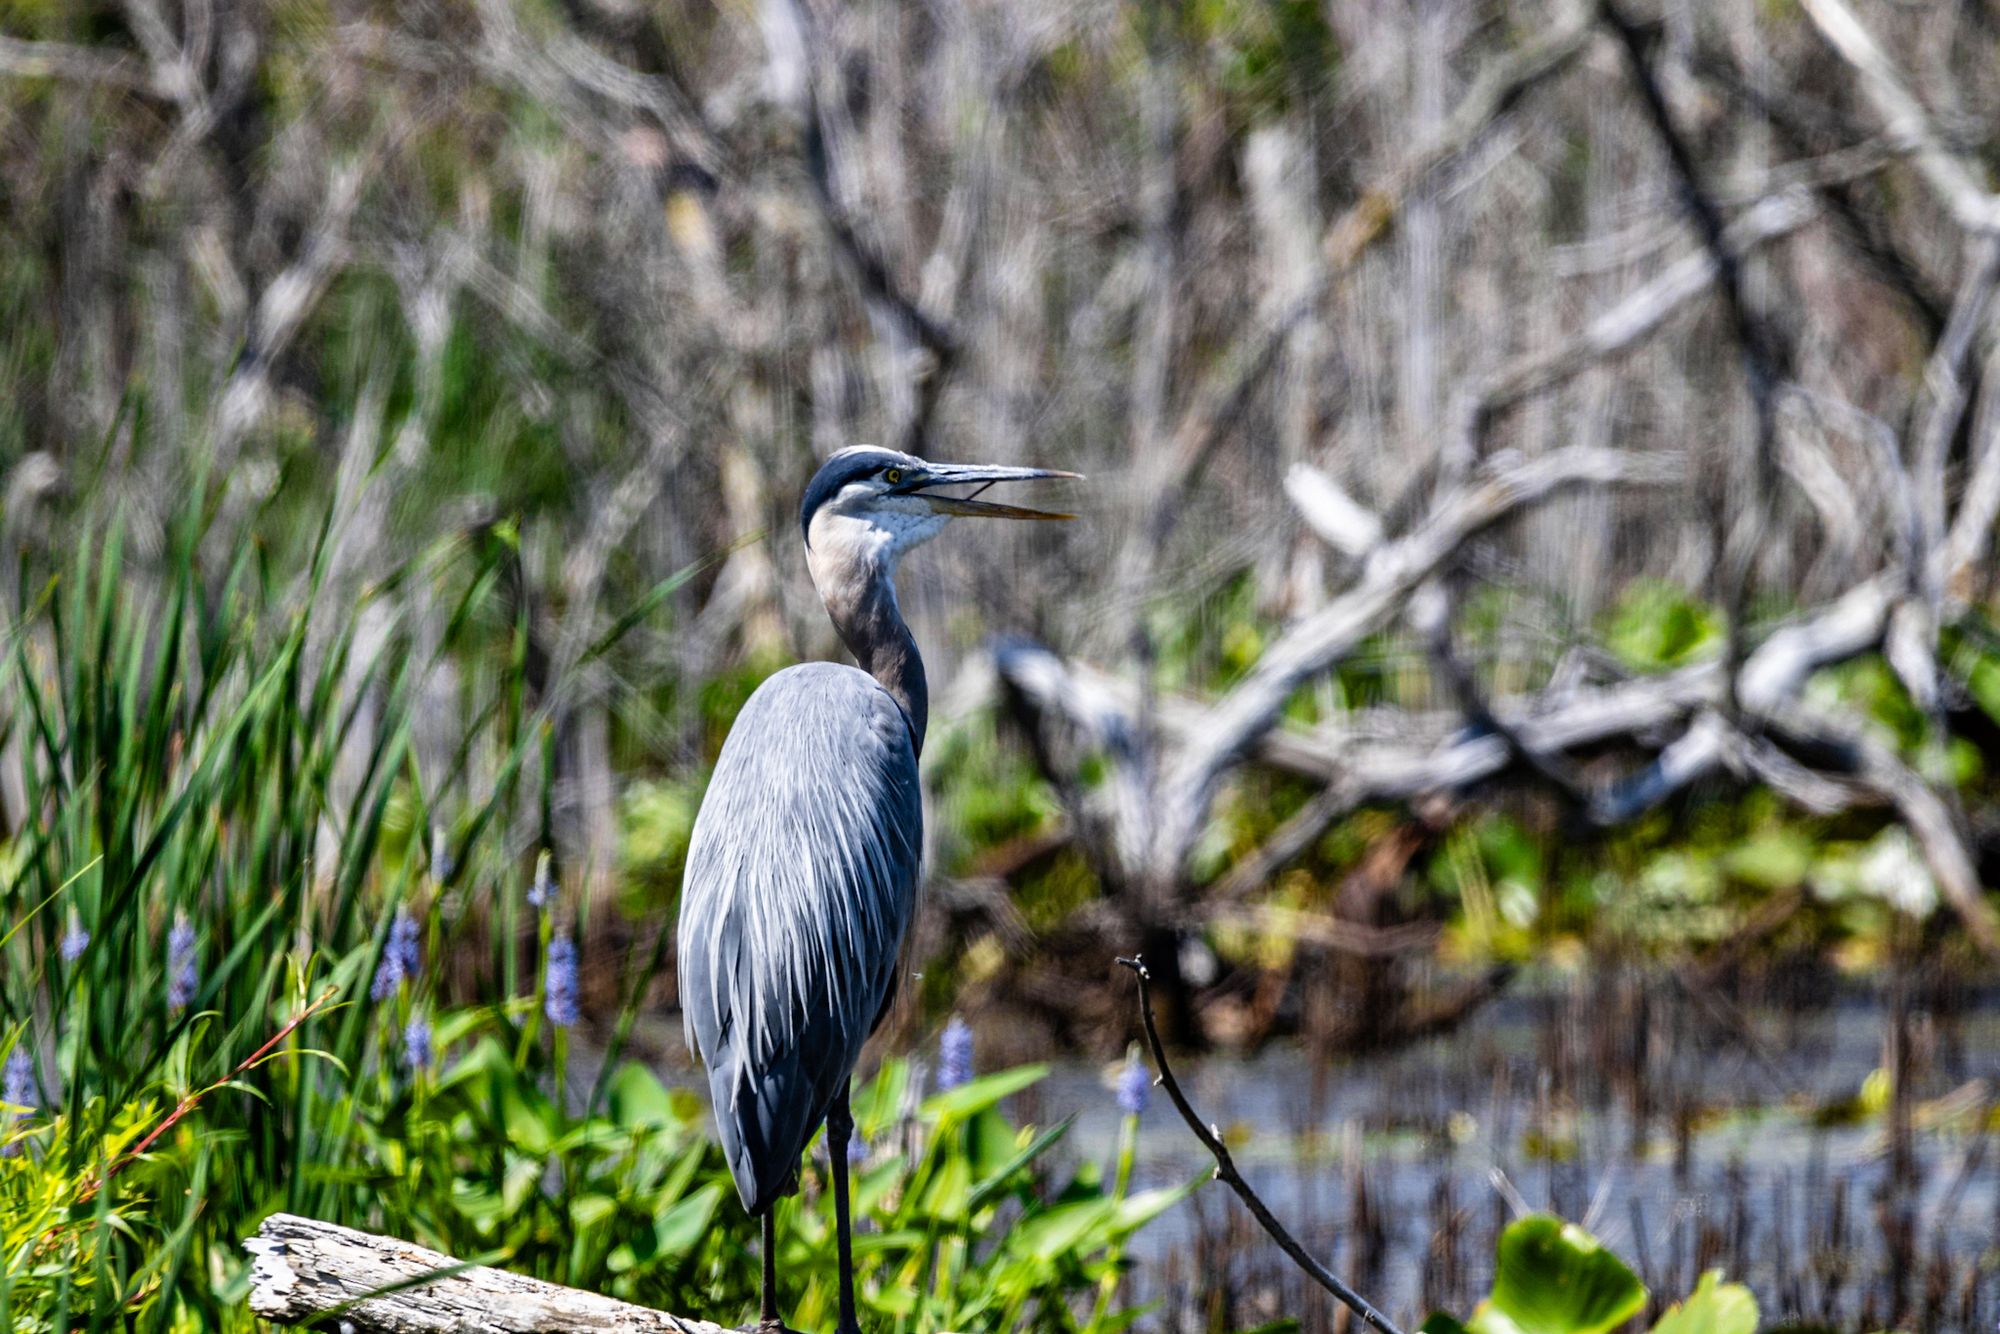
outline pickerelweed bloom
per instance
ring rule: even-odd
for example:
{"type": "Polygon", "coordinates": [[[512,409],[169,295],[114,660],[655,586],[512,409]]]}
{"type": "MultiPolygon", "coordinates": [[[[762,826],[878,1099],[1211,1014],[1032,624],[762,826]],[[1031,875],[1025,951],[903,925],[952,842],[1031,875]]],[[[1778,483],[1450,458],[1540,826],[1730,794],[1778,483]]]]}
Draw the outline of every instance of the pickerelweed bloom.
{"type": "Polygon", "coordinates": [[[528,904],[537,909],[544,908],[553,901],[555,894],[551,854],[545,849],[538,854],[534,875],[526,895],[528,904]]]}
{"type": "Polygon", "coordinates": [[[428,1069],[433,1063],[434,1057],[432,1028],[429,1018],[422,1010],[413,1013],[404,1030],[403,1037],[403,1063],[408,1071],[415,1073],[428,1069]]]}
{"type": "Polygon", "coordinates": [[[170,1010],[178,1012],[192,1002],[199,987],[199,967],[196,952],[195,930],[185,913],[177,913],[167,941],[168,949],[167,972],[168,984],[167,999],[170,1010]]]}
{"type": "Polygon", "coordinates": [[[1149,1102],[1152,1080],[1150,1072],[1136,1052],[1129,1053],[1127,1061],[1118,1078],[1116,1090],[1117,1106],[1127,1115],[1136,1116],[1144,1112],[1149,1102]]]}
{"type": "Polygon", "coordinates": [[[59,953],[65,963],[74,963],[89,945],[90,934],[83,926],[76,910],[72,908],[68,914],[66,930],[59,944],[59,953]]]}
{"type": "Polygon", "coordinates": [[[973,1073],[973,1034],[969,1026],[958,1015],[953,1015],[940,1036],[937,1087],[941,1093],[968,1083],[973,1073]]]}
{"type": "Polygon", "coordinates": [[[407,908],[401,908],[392,926],[386,950],[395,956],[402,978],[414,982],[422,970],[422,958],[418,924],[407,908]]]}
{"type": "Polygon", "coordinates": [[[546,955],[545,998],[544,1010],[549,1021],[558,1028],[572,1027],[579,1019],[577,954],[575,944],[566,934],[556,934],[551,938],[546,955]]]}
{"type": "Polygon", "coordinates": [[[422,967],[418,925],[406,907],[399,909],[391,927],[376,974],[371,985],[371,998],[379,1003],[391,999],[404,982],[414,982],[422,967]]]}
{"type": "MultiPolygon", "coordinates": [[[[10,1054],[5,1064],[4,1077],[0,1077],[0,1101],[31,1109],[35,1105],[32,1061],[27,1048],[25,1034],[10,1054]]],[[[0,1156],[12,1157],[19,1153],[21,1145],[16,1141],[0,1147],[0,1156]]],[[[26,1119],[29,1113],[25,1111],[13,1114],[15,1120],[26,1119]]]]}

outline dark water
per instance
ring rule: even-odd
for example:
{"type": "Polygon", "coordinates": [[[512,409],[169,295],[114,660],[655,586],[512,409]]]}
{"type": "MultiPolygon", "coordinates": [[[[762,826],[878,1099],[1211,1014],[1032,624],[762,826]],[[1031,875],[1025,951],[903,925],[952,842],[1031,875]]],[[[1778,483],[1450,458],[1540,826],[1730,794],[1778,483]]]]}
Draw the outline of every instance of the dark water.
{"type": "MultiPolygon", "coordinates": [[[[1889,1040],[1894,997],[1867,992],[1747,1006],[1673,982],[1593,979],[1499,1001],[1456,1032],[1392,1054],[1317,1062],[1296,1046],[1271,1048],[1248,1060],[1213,1056],[1183,1073],[1195,1109],[1224,1130],[1245,1176],[1311,1249],[1400,1321],[1413,1325],[1433,1306],[1467,1312],[1489,1285],[1494,1236],[1518,1212],[1546,1209],[1582,1222],[1644,1276],[1658,1301],[1678,1298],[1711,1266],[1753,1286],[1768,1328],[1788,1320],[1842,1329],[1993,1330],[2000,1311],[2000,1155],[1990,1143],[2000,1071],[2000,1004],[1963,995],[1939,1010],[1906,998],[1900,1048],[1889,1040]],[[1899,1159],[1883,1075],[1872,1102],[1862,1095],[1872,1073],[1894,1060],[1904,1067],[1909,1131],[1899,1159]]],[[[1162,1328],[1246,1327],[1293,1315],[1309,1330],[1338,1328],[1335,1314],[1216,1183],[1141,1234],[1135,1282],[1162,1306],[1153,1323],[1162,1328]]],[[[1042,1117],[1082,1110],[1069,1140],[1074,1152],[1110,1155],[1118,1119],[1099,1068],[1065,1065],[1037,1091],[1042,1117]]],[[[1158,1092],[1143,1117],[1137,1187],[1166,1184],[1205,1171],[1211,1162],[1158,1092]]]]}
{"type": "MultiPolygon", "coordinates": [[[[2000,1320],[2000,1082],[2000,992],[1916,986],[1836,989],[1823,981],[1725,990],[1672,974],[1613,974],[1520,985],[1448,1034],[1388,1053],[1316,1058],[1300,1043],[1275,1043],[1251,1058],[1214,1055],[1184,1063],[1180,1078],[1199,1114],[1222,1129],[1250,1183],[1316,1256],[1410,1329],[1432,1308],[1467,1314],[1489,1287],[1495,1238],[1520,1213],[1547,1210],[1583,1224],[1638,1271],[1654,1296],[1644,1326],[1711,1267],[1753,1287],[1767,1328],[1992,1332],[2000,1320]],[[1884,1071],[1900,1067],[1906,1098],[1890,1100],[1884,1071]]],[[[1221,1184],[1209,1183],[1139,1235],[1129,1292],[1158,1304],[1141,1327],[1166,1331],[1240,1330],[1292,1318],[1306,1334],[1350,1329],[1346,1316],[1288,1262],[1221,1184]]],[[[1057,1056],[1051,1077],[1015,1100],[1014,1115],[1044,1124],[1076,1114],[1064,1153],[1110,1161],[1119,1125],[1110,1067],[1057,1056]]],[[[1213,1164],[1157,1089],[1141,1121],[1135,1190],[1208,1176],[1213,1164]]],[[[681,1064],[677,1023],[659,1038],[662,1074],[681,1064]]]]}

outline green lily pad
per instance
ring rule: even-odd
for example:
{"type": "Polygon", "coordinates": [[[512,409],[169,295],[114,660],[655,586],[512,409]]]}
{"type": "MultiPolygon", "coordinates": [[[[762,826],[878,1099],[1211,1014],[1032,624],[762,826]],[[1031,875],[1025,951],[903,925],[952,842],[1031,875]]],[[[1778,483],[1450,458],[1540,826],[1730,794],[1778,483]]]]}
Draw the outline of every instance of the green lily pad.
{"type": "Polygon", "coordinates": [[[1468,1327],[1472,1334],[1607,1334],[1637,1313],[1646,1301],[1646,1289],[1629,1268],[1582,1229],[1551,1216],[1539,1215],[1518,1220],[1503,1233],[1498,1246],[1497,1271],[1492,1294],[1478,1309],[1468,1327]]]}

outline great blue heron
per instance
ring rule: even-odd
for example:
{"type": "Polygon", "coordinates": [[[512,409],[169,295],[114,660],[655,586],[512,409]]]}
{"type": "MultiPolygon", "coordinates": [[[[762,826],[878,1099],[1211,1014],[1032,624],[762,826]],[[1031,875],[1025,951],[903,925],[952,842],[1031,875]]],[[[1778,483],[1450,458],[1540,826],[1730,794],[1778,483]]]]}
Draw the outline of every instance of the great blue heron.
{"type": "Polygon", "coordinates": [[[688,1043],[706,1068],[721,1143],[745,1209],[762,1220],[762,1329],[783,1329],[776,1303],[773,1206],[794,1188],[801,1155],[813,1131],[824,1121],[833,1180],[840,1270],[839,1315],[841,1334],[856,1334],[847,1179],[850,1076],[864,1044],[886,1013],[896,990],[898,958],[914,908],[923,841],[918,762],[928,718],[927,682],[918,649],[899,611],[893,578],[900,555],[937,535],[952,516],[1033,519],[1069,517],[939,493],[949,486],[1076,475],[1039,469],[934,463],[891,450],[859,445],[836,453],[818,471],[805,492],[800,513],[812,578],[835,627],[861,669],[825,662],[796,665],[770,677],[745,704],[726,740],[696,820],[686,865],[678,931],[679,982],[688,1043]]]}

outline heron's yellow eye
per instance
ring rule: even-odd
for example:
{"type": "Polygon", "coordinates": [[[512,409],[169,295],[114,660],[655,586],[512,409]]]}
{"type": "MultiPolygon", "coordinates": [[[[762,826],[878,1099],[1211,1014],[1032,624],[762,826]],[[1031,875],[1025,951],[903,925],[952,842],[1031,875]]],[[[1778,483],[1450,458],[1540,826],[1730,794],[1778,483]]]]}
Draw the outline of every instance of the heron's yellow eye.
{"type": "Polygon", "coordinates": [[[903,474],[900,469],[892,468],[887,470],[884,475],[887,482],[892,485],[899,483],[903,474]]]}

